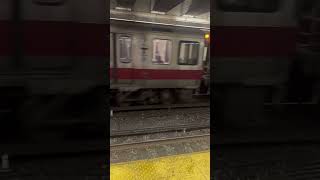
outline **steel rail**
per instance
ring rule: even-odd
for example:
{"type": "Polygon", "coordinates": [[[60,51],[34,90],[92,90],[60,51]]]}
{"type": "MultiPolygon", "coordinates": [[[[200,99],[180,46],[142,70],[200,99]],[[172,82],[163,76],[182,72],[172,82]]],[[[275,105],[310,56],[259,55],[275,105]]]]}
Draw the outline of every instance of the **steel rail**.
{"type": "Polygon", "coordinates": [[[150,140],[137,142],[129,143],[110,144],[110,149],[111,151],[118,150],[128,149],[132,148],[136,148],[154,145],[165,145],[175,143],[180,143],[193,141],[206,140],[210,140],[210,134],[205,133],[207,134],[196,135],[180,137],[169,138],[165,138],[150,140]]]}
{"type": "Polygon", "coordinates": [[[160,133],[169,132],[183,131],[184,132],[194,130],[208,129],[210,128],[210,124],[185,124],[183,125],[175,126],[157,127],[147,128],[132,130],[124,130],[114,131],[110,133],[110,137],[133,136],[134,135],[143,135],[160,133]]]}
{"type": "Polygon", "coordinates": [[[210,105],[210,103],[197,103],[191,104],[193,103],[188,103],[186,104],[181,104],[163,105],[141,105],[137,106],[119,107],[111,107],[111,109],[113,112],[124,111],[136,111],[145,110],[162,109],[171,109],[184,108],[188,108],[205,107],[209,107],[210,105]]]}

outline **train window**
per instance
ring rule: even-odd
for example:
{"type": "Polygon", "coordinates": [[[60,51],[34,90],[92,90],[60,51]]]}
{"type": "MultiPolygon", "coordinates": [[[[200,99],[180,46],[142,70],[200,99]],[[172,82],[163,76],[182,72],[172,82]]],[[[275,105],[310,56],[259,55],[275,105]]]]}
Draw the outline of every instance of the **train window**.
{"type": "Polygon", "coordinates": [[[217,4],[219,8],[220,9],[227,12],[271,12],[269,13],[277,11],[279,7],[279,0],[218,0],[218,2],[217,4]]]}
{"type": "Polygon", "coordinates": [[[166,65],[170,63],[172,51],[172,42],[169,40],[158,39],[154,39],[153,42],[153,55],[152,62],[155,64],[166,64],[166,65]]]}
{"type": "Polygon", "coordinates": [[[180,45],[179,46],[180,48],[179,53],[178,64],[181,65],[197,65],[198,63],[199,52],[199,48],[200,46],[198,42],[184,41],[180,41],[180,45]]]}
{"type": "Polygon", "coordinates": [[[118,40],[119,42],[119,58],[122,63],[130,63],[132,58],[132,53],[131,55],[132,47],[132,41],[131,37],[125,36],[120,36],[118,40]]]}

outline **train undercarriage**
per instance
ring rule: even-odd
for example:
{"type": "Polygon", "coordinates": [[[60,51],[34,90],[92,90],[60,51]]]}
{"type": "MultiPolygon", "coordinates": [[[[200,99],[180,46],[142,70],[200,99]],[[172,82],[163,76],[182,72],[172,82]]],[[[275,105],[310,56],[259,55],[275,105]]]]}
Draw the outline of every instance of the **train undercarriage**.
{"type": "Polygon", "coordinates": [[[202,83],[199,89],[184,89],[168,88],[154,89],[150,88],[146,89],[140,89],[133,91],[123,91],[112,89],[111,92],[111,106],[114,107],[130,106],[139,105],[160,105],[158,104],[167,105],[183,103],[191,103],[199,101],[198,97],[202,97],[206,96],[207,102],[209,99],[209,94],[210,96],[209,90],[207,86],[205,86],[209,84],[202,83]]]}

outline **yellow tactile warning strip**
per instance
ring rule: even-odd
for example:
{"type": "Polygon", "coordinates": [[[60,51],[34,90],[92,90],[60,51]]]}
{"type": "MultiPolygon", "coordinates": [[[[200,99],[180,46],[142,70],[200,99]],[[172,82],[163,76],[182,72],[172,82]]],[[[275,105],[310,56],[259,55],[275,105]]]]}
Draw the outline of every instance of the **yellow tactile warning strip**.
{"type": "Polygon", "coordinates": [[[210,151],[204,151],[206,152],[201,152],[171,156],[162,157],[153,159],[134,161],[123,163],[111,164],[111,170],[110,168],[111,176],[111,180],[181,180],[210,180],[210,151]]]}

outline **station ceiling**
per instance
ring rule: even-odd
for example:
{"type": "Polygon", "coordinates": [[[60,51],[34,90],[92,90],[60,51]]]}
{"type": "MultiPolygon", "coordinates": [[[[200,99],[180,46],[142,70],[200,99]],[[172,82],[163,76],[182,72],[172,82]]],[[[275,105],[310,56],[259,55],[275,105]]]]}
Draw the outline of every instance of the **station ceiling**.
{"type": "Polygon", "coordinates": [[[210,27],[210,0],[110,0],[110,15],[111,19],[124,19],[140,21],[144,21],[161,23],[182,24],[186,26],[210,27]]]}
{"type": "Polygon", "coordinates": [[[110,3],[110,7],[111,9],[115,9],[117,7],[129,8],[134,11],[137,12],[148,12],[155,11],[162,12],[173,15],[181,15],[179,16],[186,15],[199,16],[204,15],[203,17],[209,13],[210,11],[210,0],[111,0],[110,3]]]}

